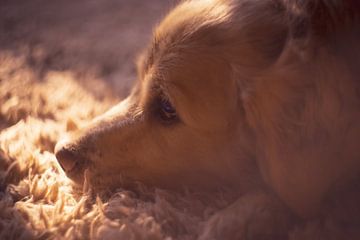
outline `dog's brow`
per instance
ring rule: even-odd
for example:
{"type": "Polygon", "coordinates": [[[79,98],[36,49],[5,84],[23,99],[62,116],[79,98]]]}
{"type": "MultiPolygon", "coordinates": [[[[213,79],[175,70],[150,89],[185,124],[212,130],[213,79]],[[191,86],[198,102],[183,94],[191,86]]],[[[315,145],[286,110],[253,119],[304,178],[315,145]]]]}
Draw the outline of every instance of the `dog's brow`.
{"type": "Polygon", "coordinates": [[[145,71],[149,70],[150,66],[154,64],[155,55],[159,48],[159,39],[155,36],[151,44],[150,48],[146,51],[145,56],[143,60],[143,71],[145,71]]]}
{"type": "Polygon", "coordinates": [[[160,81],[155,81],[155,83],[151,85],[150,90],[153,94],[160,95],[158,94],[167,95],[166,87],[162,86],[164,85],[159,82],[160,81]]]}

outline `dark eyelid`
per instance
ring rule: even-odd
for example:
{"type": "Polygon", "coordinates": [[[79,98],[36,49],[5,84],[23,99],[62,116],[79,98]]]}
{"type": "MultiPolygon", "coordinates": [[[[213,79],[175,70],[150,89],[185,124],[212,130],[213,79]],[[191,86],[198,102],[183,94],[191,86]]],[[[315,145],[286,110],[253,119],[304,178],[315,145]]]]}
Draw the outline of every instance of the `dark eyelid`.
{"type": "Polygon", "coordinates": [[[165,111],[169,112],[176,113],[176,111],[172,103],[166,98],[162,98],[160,101],[161,106],[165,111]]]}
{"type": "Polygon", "coordinates": [[[154,116],[165,125],[171,125],[180,122],[180,119],[177,113],[177,112],[176,108],[166,90],[166,88],[159,84],[155,84],[151,86],[150,87],[149,91],[150,89],[151,100],[149,103],[151,104],[149,109],[152,113],[152,116],[154,116]],[[173,112],[169,112],[166,114],[174,114],[173,118],[167,120],[167,119],[163,117],[164,111],[163,107],[164,107],[163,103],[167,103],[173,108],[173,112]]]}

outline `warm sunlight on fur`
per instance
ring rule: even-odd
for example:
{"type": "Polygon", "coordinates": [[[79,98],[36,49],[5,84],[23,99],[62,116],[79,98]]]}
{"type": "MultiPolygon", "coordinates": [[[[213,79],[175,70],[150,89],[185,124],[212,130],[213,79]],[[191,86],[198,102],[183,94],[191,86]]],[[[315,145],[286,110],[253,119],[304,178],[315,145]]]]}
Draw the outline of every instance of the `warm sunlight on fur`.
{"type": "MultiPolygon", "coordinates": [[[[133,182],[140,182],[153,186],[181,189],[184,185],[207,190],[227,186],[243,193],[263,192],[267,187],[300,217],[312,217],[319,213],[327,195],[336,189],[338,185],[350,181],[360,170],[360,153],[356,143],[360,142],[359,81],[359,69],[352,62],[360,63],[359,27],[357,5],[341,1],[335,8],[325,1],[299,3],[292,1],[201,1],[186,1],[174,9],[156,28],[152,42],[139,61],[139,79],[129,97],[109,113],[97,118],[87,127],[75,132],[68,142],[58,144],[55,151],[58,159],[68,176],[78,182],[82,181],[84,169],[89,170],[91,186],[113,188],[133,182]]],[[[241,212],[243,207],[240,199],[233,207],[241,212]]],[[[218,224],[226,216],[214,216],[218,224]]],[[[276,199],[271,194],[267,195],[258,198],[276,199]]]]}
{"type": "Polygon", "coordinates": [[[76,69],[51,68],[45,56],[42,64],[35,65],[32,56],[51,54],[51,48],[41,48],[31,51],[0,50],[0,239],[15,239],[63,238],[70,239],[271,239],[358,239],[360,235],[360,188],[359,184],[360,100],[360,6],[356,1],[234,0],[194,0],[180,2],[154,29],[151,41],[139,56],[137,63],[137,79],[128,97],[118,102],[105,75],[112,68],[106,65],[100,74],[90,68],[79,74],[76,69]]]}

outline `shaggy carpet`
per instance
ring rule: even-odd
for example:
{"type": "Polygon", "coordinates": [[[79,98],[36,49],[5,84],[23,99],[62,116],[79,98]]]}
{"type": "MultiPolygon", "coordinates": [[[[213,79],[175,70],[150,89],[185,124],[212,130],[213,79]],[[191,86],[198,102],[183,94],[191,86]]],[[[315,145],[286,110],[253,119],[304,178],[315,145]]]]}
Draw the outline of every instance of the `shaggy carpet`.
{"type": "MultiPolygon", "coordinates": [[[[233,202],[234,198],[232,193],[224,190],[210,193],[187,190],[176,192],[160,189],[149,188],[139,184],[136,189],[118,189],[112,192],[92,192],[90,185],[80,189],[73,185],[60,168],[53,154],[54,144],[67,132],[73,131],[120,100],[128,91],[131,81],[125,80],[134,76],[133,63],[128,59],[134,57],[134,52],[144,44],[143,36],[150,33],[150,23],[154,23],[155,16],[163,12],[165,1],[118,1],[110,0],[82,2],[81,4],[66,0],[59,2],[54,6],[44,1],[16,1],[5,1],[0,8],[0,178],[0,239],[185,239],[196,239],[205,229],[207,220],[214,214],[233,202]],[[102,37],[115,31],[116,22],[123,22],[131,14],[133,18],[140,16],[136,21],[121,25],[118,30],[124,35],[117,35],[112,39],[102,37]],[[67,19],[71,19],[71,30],[69,30],[67,19]],[[78,17],[79,10],[86,19],[78,17]],[[142,40],[137,42],[131,41],[134,37],[142,40]],[[116,55],[112,55],[114,50],[119,49],[116,55]],[[110,18],[118,13],[119,17],[110,18]],[[58,41],[60,34],[63,41],[58,41]],[[101,22],[112,23],[101,25],[101,22]],[[72,31],[78,35],[72,36],[72,31]],[[100,13],[106,11],[106,15],[100,13]]],[[[307,221],[298,221],[288,233],[288,238],[293,240],[312,239],[360,239],[360,187],[354,183],[349,191],[339,193],[321,217],[307,221]]]]}

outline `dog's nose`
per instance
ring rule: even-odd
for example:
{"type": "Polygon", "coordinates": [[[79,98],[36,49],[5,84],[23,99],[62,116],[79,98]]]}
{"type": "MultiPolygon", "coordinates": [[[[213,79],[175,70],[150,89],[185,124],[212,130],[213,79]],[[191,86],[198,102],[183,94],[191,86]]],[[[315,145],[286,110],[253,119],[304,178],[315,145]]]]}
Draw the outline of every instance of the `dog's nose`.
{"type": "Polygon", "coordinates": [[[54,152],[58,162],[65,172],[69,172],[74,169],[76,165],[78,160],[75,154],[72,150],[68,148],[66,143],[65,141],[61,141],[56,144],[54,152]]]}

